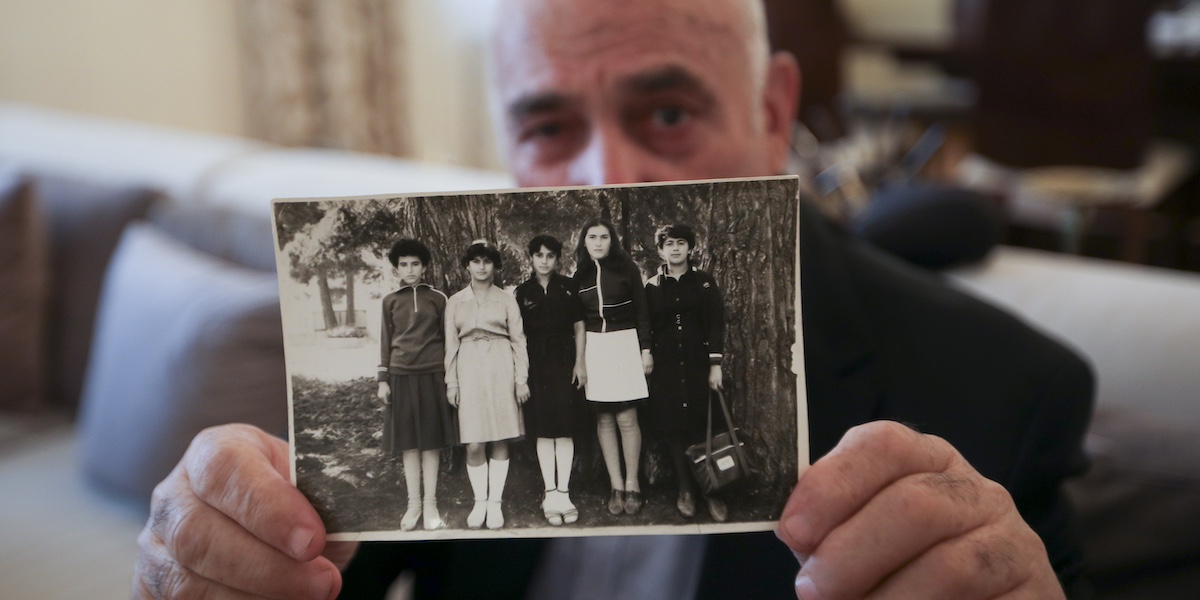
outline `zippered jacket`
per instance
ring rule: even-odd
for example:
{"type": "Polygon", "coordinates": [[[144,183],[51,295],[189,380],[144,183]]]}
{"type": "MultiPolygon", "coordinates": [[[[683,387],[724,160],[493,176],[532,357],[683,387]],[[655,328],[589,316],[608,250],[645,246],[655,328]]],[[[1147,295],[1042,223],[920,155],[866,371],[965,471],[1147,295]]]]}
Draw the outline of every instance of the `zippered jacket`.
{"type": "Polygon", "coordinates": [[[609,332],[636,329],[640,348],[647,351],[651,346],[650,321],[643,283],[636,267],[625,269],[615,268],[608,260],[593,261],[595,272],[581,273],[577,272],[575,278],[579,286],[579,295],[584,305],[586,330],[593,332],[609,332]]]}

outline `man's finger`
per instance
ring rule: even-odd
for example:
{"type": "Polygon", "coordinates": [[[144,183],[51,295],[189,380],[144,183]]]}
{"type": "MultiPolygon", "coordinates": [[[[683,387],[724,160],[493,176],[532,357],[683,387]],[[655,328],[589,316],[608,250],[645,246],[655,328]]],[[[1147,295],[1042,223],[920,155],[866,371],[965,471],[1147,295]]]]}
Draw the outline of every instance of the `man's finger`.
{"type": "Polygon", "coordinates": [[[156,514],[149,532],[150,537],[143,541],[143,546],[160,543],[172,559],[189,572],[211,581],[220,581],[223,585],[258,596],[272,598],[330,598],[335,586],[340,587],[340,575],[334,565],[325,558],[302,562],[288,556],[252,535],[236,522],[193,497],[179,501],[165,514],[156,514]]]}
{"type": "MultiPolygon", "coordinates": [[[[135,564],[132,597],[140,599],[199,598],[227,598],[232,600],[253,599],[253,595],[238,591],[205,579],[174,562],[160,545],[157,549],[152,549],[139,538],[140,550],[135,564]]],[[[151,535],[148,528],[141,533],[143,537],[151,535]]]]}
{"type": "Polygon", "coordinates": [[[898,571],[866,597],[880,599],[918,596],[933,599],[1009,598],[1062,598],[1062,593],[1052,568],[1045,559],[1045,551],[1041,539],[1014,513],[1003,522],[976,529],[969,534],[948,540],[934,547],[898,571]]]}
{"type": "Polygon", "coordinates": [[[235,521],[256,537],[289,556],[301,561],[311,560],[319,554],[325,542],[324,527],[311,503],[290,483],[286,443],[255,428],[247,426],[226,426],[202,431],[189,448],[182,462],[185,477],[200,500],[235,521]]]}
{"type": "Polygon", "coordinates": [[[954,449],[941,438],[921,434],[895,422],[874,422],[851,429],[833,450],[808,468],[798,482],[785,508],[781,519],[779,537],[794,551],[804,554],[812,553],[828,533],[862,509],[868,501],[886,487],[907,476],[919,473],[947,471],[956,462],[965,463],[954,449]]]}
{"type": "Polygon", "coordinates": [[[1006,491],[999,485],[983,478],[970,469],[960,468],[950,472],[916,474],[903,478],[881,491],[858,512],[827,534],[805,563],[797,581],[798,589],[819,592],[814,596],[828,598],[861,597],[904,566],[945,541],[971,534],[974,530],[1005,520],[1005,509],[1014,510],[1006,491]]]}

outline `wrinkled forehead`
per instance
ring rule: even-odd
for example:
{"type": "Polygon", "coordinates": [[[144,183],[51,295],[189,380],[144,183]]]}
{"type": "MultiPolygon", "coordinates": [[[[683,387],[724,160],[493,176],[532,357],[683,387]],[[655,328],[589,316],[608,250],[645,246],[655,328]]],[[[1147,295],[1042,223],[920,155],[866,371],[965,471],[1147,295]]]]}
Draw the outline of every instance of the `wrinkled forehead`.
{"type": "Polygon", "coordinates": [[[621,79],[668,67],[680,67],[710,85],[727,82],[733,77],[745,77],[749,67],[748,34],[752,25],[740,3],[747,0],[509,0],[503,4],[494,37],[495,82],[505,102],[517,95],[539,91],[592,91],[621,83],[621,79]]]}

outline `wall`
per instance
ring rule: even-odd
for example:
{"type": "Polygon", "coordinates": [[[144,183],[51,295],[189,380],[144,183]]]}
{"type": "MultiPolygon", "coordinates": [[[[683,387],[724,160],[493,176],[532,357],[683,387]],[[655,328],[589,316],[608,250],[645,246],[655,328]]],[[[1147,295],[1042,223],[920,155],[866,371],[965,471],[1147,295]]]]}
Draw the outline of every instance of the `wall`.
{"type": "MultiPolygon", "coordinates": [[[[0,0],[0,98],[99,115],[141,120],[178,127],[244,136],[235,8],[237,0],[0,0]]],[[[488,27],[497,0],[394,0],[404,33],[413,139],[417,158],[471,166],[499,167],[488,111],[484,59],[488,27]]],[[[950,0],[840,0],[856,30],[867,35],[937,40],[948,38],[950,0]]]]}
{"type": "Polygon", "coordinates": [[[231,134],[242,132],[237,61],[236,32],[232,0],[3,0],[0,4],[0,98],[100,115],[135,119],[192,129],[231,134]]]}

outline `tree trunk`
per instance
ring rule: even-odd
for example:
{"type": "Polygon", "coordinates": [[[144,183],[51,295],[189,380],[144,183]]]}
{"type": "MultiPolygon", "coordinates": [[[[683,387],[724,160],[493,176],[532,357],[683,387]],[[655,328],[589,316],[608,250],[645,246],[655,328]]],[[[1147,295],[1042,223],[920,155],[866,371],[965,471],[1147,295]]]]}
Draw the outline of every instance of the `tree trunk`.
{"type": "Polygon", "coordinates": [[[346,304],[346,312],[345,325],[351,327],[356,326],[355,311],[355,277],[358,269],[348,267],[344,269],[346,304]]]}
{"type": "Polygon", "coordinates": [[[317,267],[315,270],[319,290],[319,294],[325,327],[327,331],[333,329],[338,325],[335,313],[332,306],[332,299],[326,267],[317,267]]]}
{"type": "Polygon", "coordinates": [[[707,215],[708,247],[712,248],[708,268],[716,279],[725,301],[726,328],[725,341],[725,370],[735,423],[753,433],[762,457],[761,465],[767,480],[784,481],[797,470],[796,436],[797,384],[791,369],[791,344],[796,338],[795,285],[770,285],[769,282],[794,282],[797,275],[795,263],[797,210],[795,185],[784,186],[785,197],[780,199],[777,181],[775,197],[769,197],[769,187],[760,182],[745,182],[725,201],[712,203],[707,215]]]}
{"type": "MultiPolygon", "coordinates": [[[[475,240],[481,240],[498,247],[497,213],[498,203],[495,197],[489,195],[484,197],[470,196],[460,196],[413,198],[400,201],[406,227],[405,234],[420,240],[428,246],[433,256],[426,280],[440,288],[449,295],[460,290],[470,282],[459,260],[467,247],[475,240]]],[[[515,274],[517,266],[502,265],[515,274]]],[[[497,284],[504,280],[497,274],[497,284]]]]}

